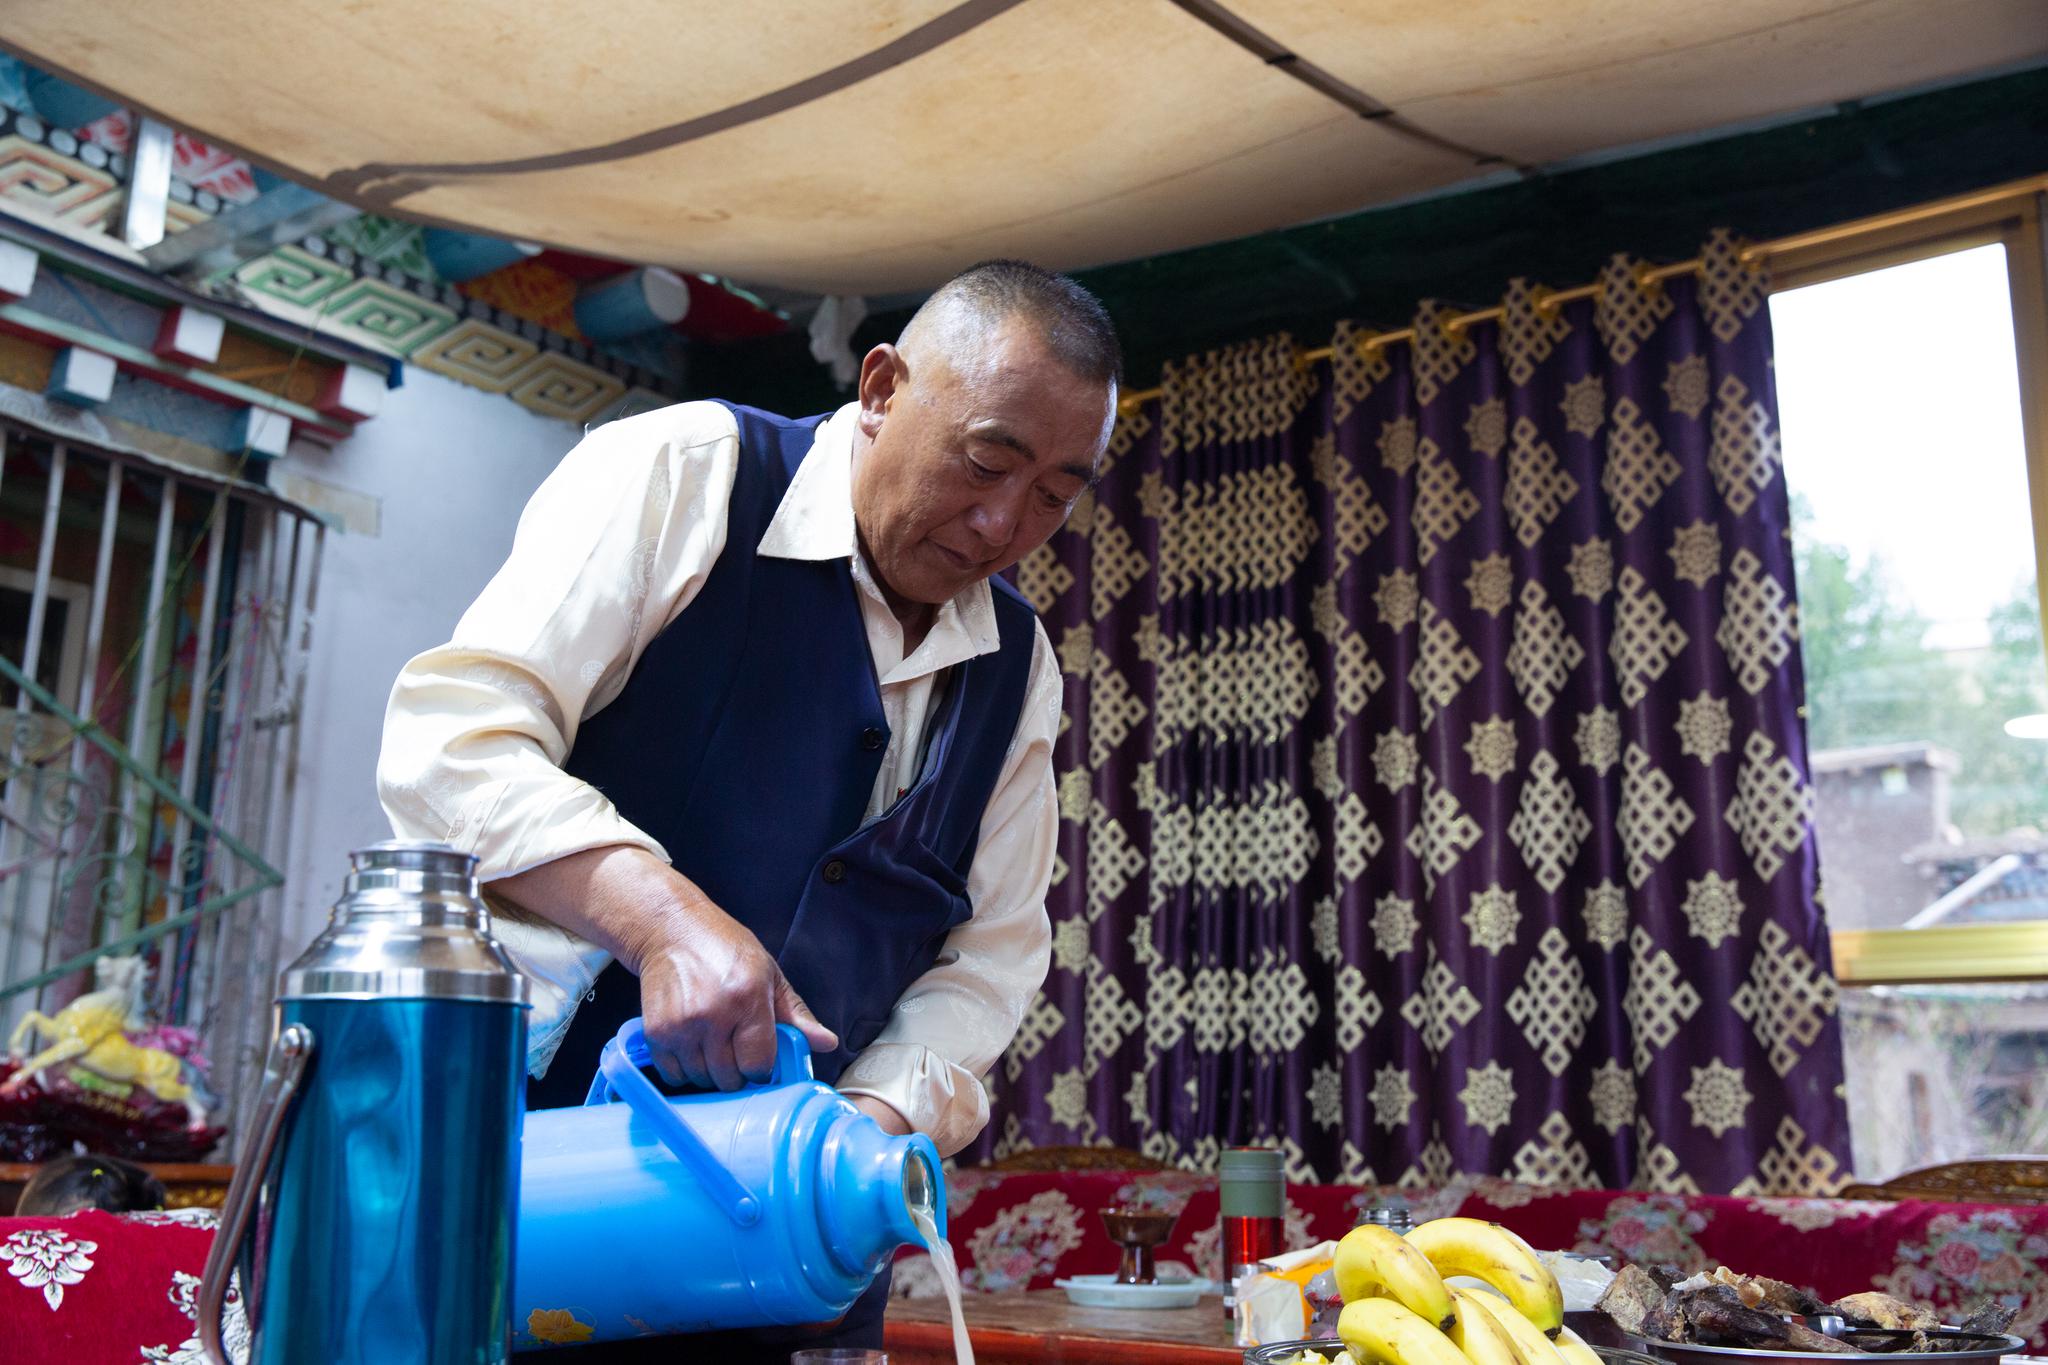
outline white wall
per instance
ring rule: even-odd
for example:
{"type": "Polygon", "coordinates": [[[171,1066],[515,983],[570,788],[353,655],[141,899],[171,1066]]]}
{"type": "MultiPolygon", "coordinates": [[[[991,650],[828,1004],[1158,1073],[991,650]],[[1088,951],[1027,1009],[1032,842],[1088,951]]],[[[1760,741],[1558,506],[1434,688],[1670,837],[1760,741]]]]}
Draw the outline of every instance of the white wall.
{"type": "Polygon", "coordinates": [[[488,394],[410,366],[401,387],[387,393],[385,410],[331,450],[295,443],[286,463],[292,470],[381,501],[376,535],[328,532],[314,627],[284,899],[280,968],[317,933],[342,882],[350,848],[391,836],[373,786],[385,698],[398,671],[411,656],[446,639],[460,614],[499,566],[510,547],[518,514],[536,486],[582,435],[576,426],[535,416],[503,396],[488,394]]]}

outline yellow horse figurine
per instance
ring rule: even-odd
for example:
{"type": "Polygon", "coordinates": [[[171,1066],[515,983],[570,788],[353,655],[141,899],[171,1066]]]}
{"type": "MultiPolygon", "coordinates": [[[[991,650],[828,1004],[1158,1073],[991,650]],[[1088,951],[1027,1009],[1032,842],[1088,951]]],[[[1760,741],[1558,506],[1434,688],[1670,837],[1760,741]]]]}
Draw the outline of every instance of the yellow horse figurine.
{"type": "Polygon", "coordinates": [[[1,1088],[13,1090],[49,1067],[72,1061],[109,1080],[138,1084],[166,1102],[186,1102],[193,1110],[194,1122],[204,1121],[192,1089],[183,1079],[183,1062],[174,1053],[130,1043],[123,1030],[141,1028],[140,999],[146,965],[140,957],[100,958],[95,964],[96,989],[65,1006],[53,1017],[32,1010],[18,1024],[9,1039],[9,1057],[19,1058],[31,1034],[39,1034],[47,1046],[21,1063],[18,1071],[1,1088]]]}

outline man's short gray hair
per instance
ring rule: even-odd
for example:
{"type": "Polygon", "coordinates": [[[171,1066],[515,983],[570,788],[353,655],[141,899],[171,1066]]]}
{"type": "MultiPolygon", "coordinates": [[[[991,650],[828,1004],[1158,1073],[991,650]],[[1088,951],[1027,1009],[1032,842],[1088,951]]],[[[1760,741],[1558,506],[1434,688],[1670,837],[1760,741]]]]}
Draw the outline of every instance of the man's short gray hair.
{"type": "Polygon", "coordinates": [[[988,330],[1011,318],[1020,317],[1033,322],[1056,357],[1077,377],[1107,386],[1122,383],[1122,353],[1112,322],[1099,300],[1074,280],[1023,261],[997,258],[971,266],[944,284],[924,302],[906,326],[897,345],[906,347],[915,336],[938,325],[946,315],[962,316],[988,330]]]}

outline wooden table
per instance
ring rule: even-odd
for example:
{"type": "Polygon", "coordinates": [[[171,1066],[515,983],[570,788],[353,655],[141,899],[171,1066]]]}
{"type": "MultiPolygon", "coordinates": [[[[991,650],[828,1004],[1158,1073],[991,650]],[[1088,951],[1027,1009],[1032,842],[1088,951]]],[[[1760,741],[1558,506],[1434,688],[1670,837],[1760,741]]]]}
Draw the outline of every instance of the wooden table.
{"type": "MultiPolygon", "coordinates": [[[[978,1365],[1021,1365],[1025,1362],[1059,1362],[1078,1365],[1235,1365],[1243,1360],[1217,1296],[1205,1297],[1195,1308],[1172,1310],[1125,1310],[1082,1308],[1072,1305],[1061,1290],[966,1295],[965,1316],[978,1365]]],[[[892,1300],[885,1322],[885,1344],[892,1365],[953,1365],[951,1315],[944,1298],[892,1300]]]]}

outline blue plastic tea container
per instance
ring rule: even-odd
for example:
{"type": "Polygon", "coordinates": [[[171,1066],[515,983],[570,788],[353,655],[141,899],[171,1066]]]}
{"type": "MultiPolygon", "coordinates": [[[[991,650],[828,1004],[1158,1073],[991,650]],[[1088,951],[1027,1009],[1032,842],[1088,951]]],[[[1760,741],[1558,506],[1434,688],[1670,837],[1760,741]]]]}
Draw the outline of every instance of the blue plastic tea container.
{"type": "Polygon", "coordinates": [[[902,1243],[923,1244],[911,1209],[925,1209],[944,1235],[944,1205],[938,1153],[926,1136],[891,1137],[835,1091],[812,1078],[807,1043],[793,1027],[780,1026],[773,1074],[767,1083],[734,1092],[665,1097],[639,1070],[649,1062],[640,1020],[634,1019],[606,1047],[586,1106],[529,1113],[524,1128],[513,1290],[515,1347],[746,1327],[823,1322],[846,1312],[902,1243]]]}

